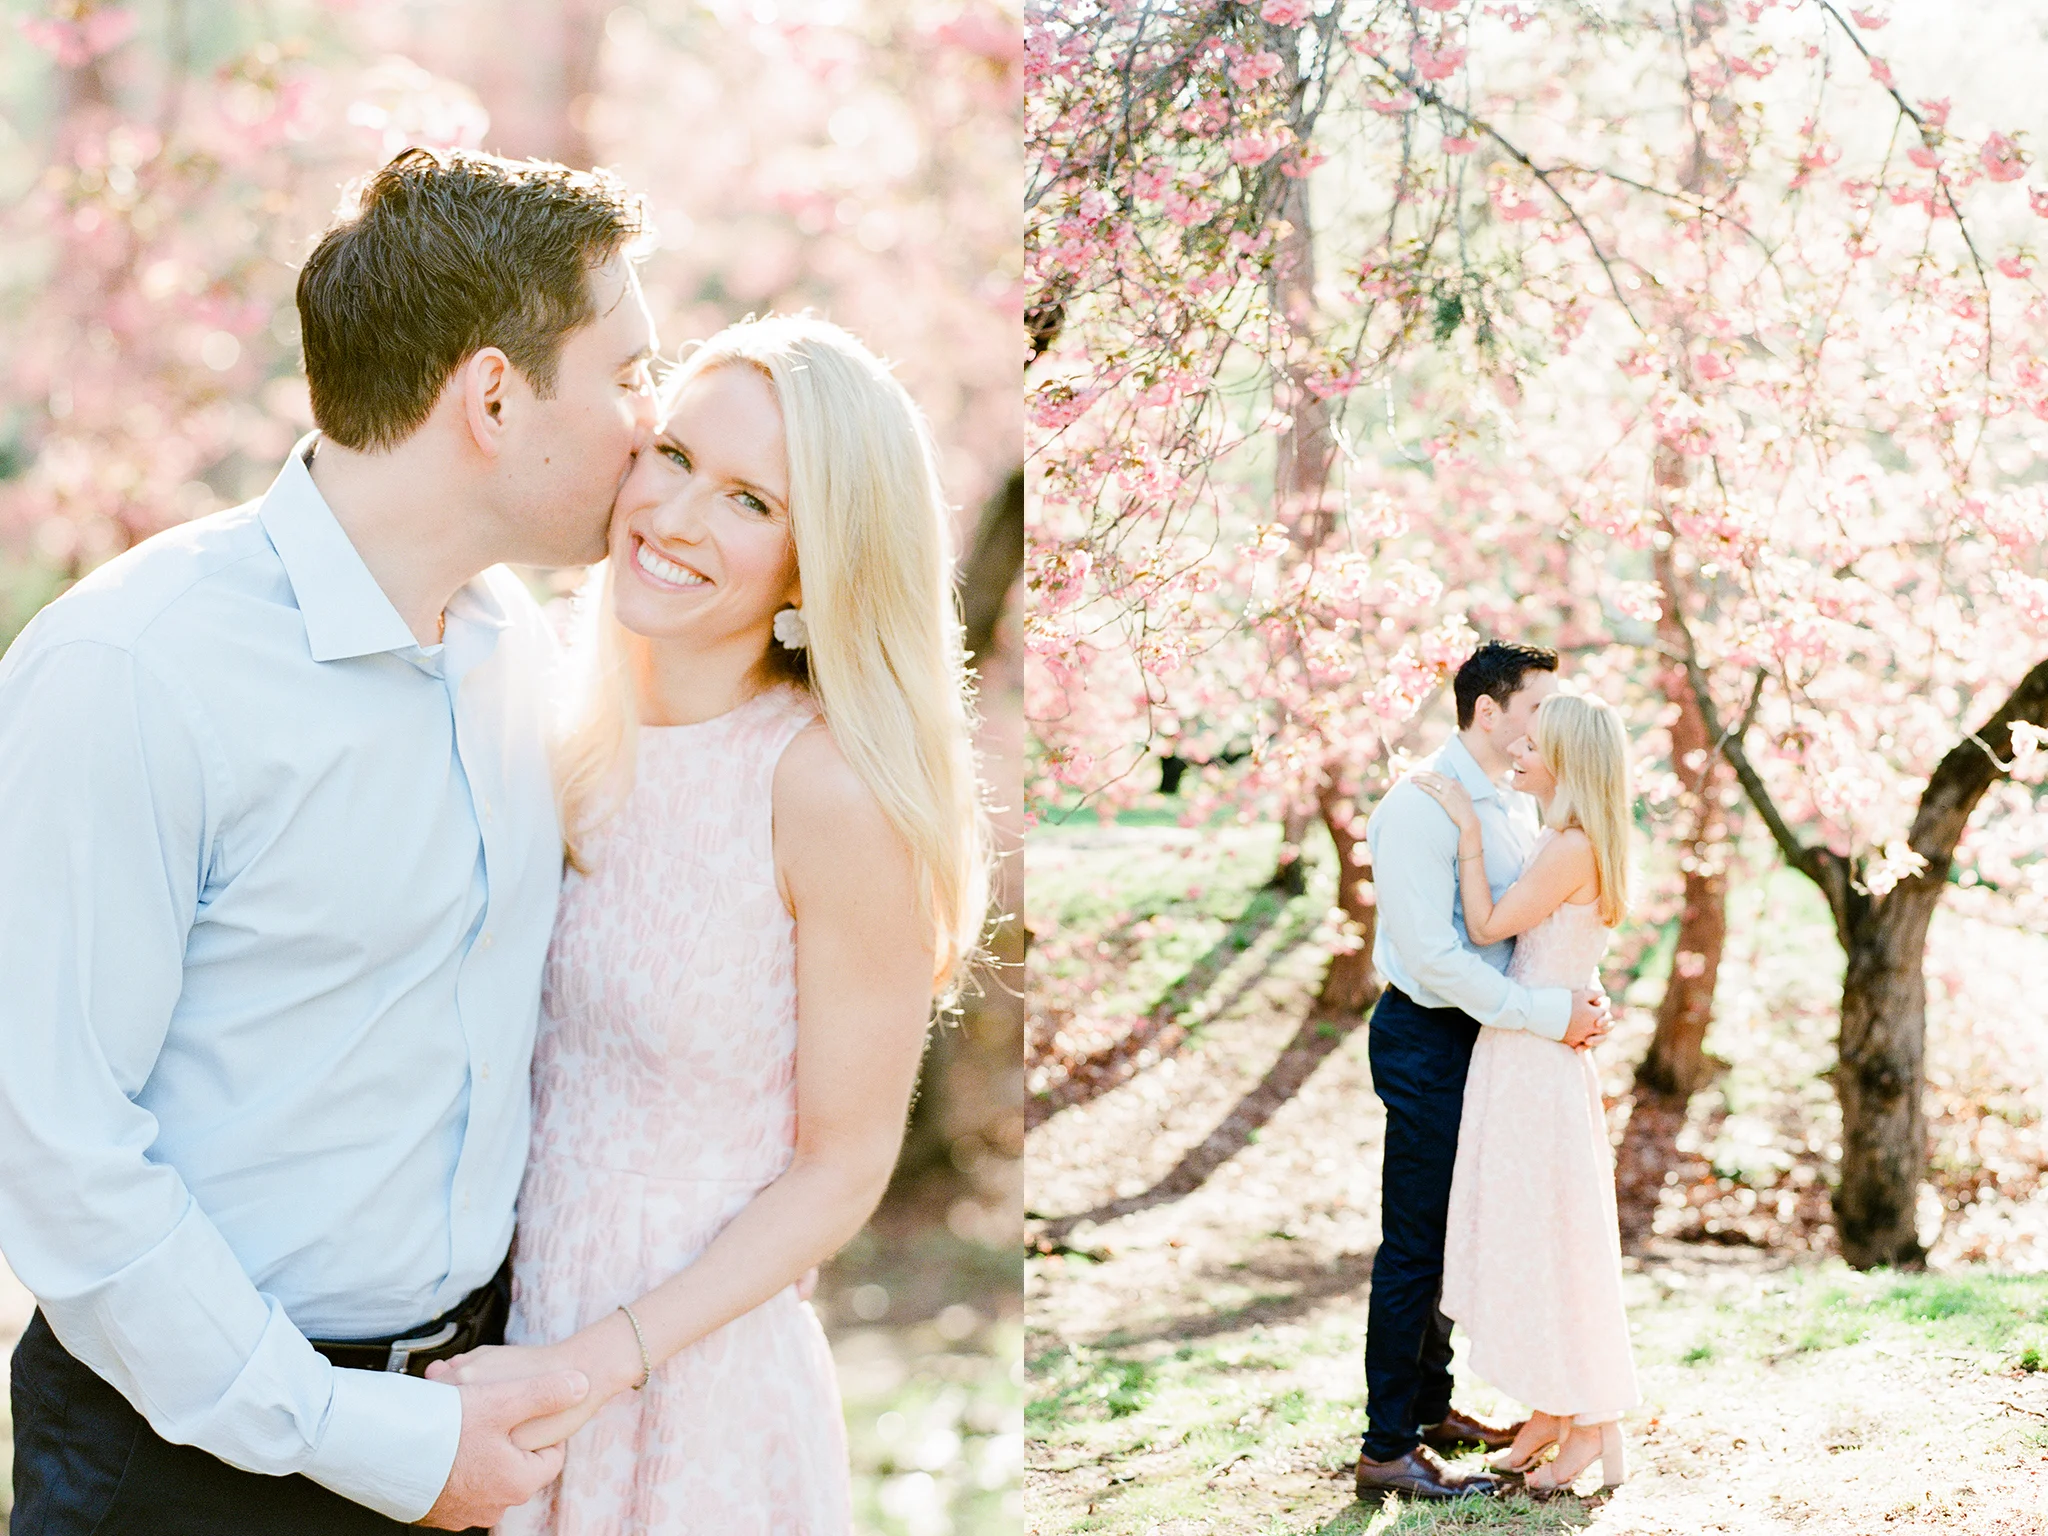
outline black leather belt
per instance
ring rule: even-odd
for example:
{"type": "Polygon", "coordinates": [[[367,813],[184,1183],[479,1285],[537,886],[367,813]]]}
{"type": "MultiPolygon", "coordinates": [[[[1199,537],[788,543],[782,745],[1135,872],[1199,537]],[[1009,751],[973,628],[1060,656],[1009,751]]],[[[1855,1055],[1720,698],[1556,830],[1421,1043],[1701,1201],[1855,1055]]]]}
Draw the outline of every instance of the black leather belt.
{"type": "Polygon", "coordinates": [[[508,1260],[493,1279],[445,1314],[405,1333],[381,1339],[341,1341],[310,1340],[315,1350],[338,1367],[422,1376],[428,1364],[453,1357],[481,1345],[501,1343],[509,1305],[510,1277],[508,1260]]]}

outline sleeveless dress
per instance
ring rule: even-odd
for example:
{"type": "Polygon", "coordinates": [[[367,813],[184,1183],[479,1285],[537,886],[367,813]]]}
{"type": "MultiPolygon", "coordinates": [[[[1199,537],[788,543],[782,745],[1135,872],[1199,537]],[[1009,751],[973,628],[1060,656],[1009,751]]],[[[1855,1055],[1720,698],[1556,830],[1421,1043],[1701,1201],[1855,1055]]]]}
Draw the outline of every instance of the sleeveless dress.
{"type": "MultiPolygon", "coordinates": [[[[688,1267],[725,1225],[790,1164],[795,1139],[795,926],[774,883],[771,783],[781,752],[819,713],[807,693],[784,685],[705,723],[640,730],[635,788],[593,841],[590,876],[567,878],[543,982],[543,1013],[533,1066],[534,1126],[515,1239],[510,1343],[556,1343],[688,1267]]],[[[847,1446],[833,1362],[818,1319],[791,1287],[660,1364],[644,1390],[619,1392],[568,1443],[561,1479],[496,1527],[501,1536],[838,1536],[851,1528],[847,1446]]]]}
{"type": "MultiPolygon", "coordinates": [[[[1469,1336],[1471,1369],[1499,1390],[1534,1409],[1591,1423],[1616,1419],[1640,1402],[1622,1290],[1613,1162],[1596,1072],[1590,1055],[1523,1030],[1482,1028],[1470,1059],[1448,1212],[1441,1307],[1469,1336]]],[[[1579,988],[1591,985],[1610,933],[1599,920],[1597,903],[1565,904],[1518,938],[1507,975],[1526,986],[1579,988]]]]}

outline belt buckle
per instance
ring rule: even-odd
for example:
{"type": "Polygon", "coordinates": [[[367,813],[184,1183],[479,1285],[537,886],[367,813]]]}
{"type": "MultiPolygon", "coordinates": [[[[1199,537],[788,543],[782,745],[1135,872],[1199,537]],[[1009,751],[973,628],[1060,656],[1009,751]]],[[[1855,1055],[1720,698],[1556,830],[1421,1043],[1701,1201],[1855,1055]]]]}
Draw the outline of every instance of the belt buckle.
{"type": "Polygon", "coordinates": [[[383,1369],[388,1373],[406,1373],[410,1356],[415,1353],[437,1348],[453,1340],[459,1331],[459,1325],[451,1320],[433,1333],[393,1341],[389,1347],[389,1353],[383,1369]]]}

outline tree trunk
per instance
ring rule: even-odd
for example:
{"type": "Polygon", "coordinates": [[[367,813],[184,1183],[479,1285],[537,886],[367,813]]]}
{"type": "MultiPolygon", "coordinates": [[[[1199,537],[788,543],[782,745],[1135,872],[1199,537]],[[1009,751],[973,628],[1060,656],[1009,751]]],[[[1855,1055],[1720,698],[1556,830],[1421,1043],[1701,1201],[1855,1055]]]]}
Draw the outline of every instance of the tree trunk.
{"type": "Polygon", "coordinates": [[[988,654],[999,621],[1009,602],[1023,562],[1025,489],[1023,466],[1017,465],[985,505],[971,550],[959,566],[958,578],[965,647],[975,667],[988,654]]]}
{"type": "Polygon", "coordinates": [[[1916,1228],[1916,1203],[1927,1156],[1923,1106],[1926,1005],[1924,958],[1927,930],[1943,885],[1922,876],[1869,905],[1848,936],[1840,1018],[1839,1059],[1833,1078],[1843,1120],[1840,1177],[1833,1204],[1844,1259],[1856,1268],[1916,1265],[1925,1258],[1916,1228]]]}
{"type": "Polygon", "coordinates": [[[1274,870],[1266,882],[1266,889],[1275,891],[1290,899],[1305,894],[1307,889],[1306,865],[1302,855],[1302,843],[1316,818],[1306,810],[1296,809],[1288,812],[1283,819],[1281,843],[1274,870]]]}
{"type": "MultiPolygon", "coordinates": [[[[1682,831],[1678,843],[1683,874],[1683,901],[1672,968],[1659,1008],[1652,1043],[1634,1078],[1638,1104],[1647,1096],[1669,1111],[1682,1111],[1692,1095],[1710,1082],[1715,1074],[1704,1048],[1727,931],[1725,860],[1728,852],[1728,818],[1724,801],[1732,770],[1716,752],[1697,698],[1693,696],[1683,664],[1674,660],[1659,670],[1658,685],[1679,713],[1670,729],[1670,758],[1684,788],[1681,794],[1682,831]]],[[[1666,598],[1657,633],[1667,656],[1682,655],[1683,637],[1677,616],[1678,579],[1668,546],[1656,554],[1656,570],[1666,598]]],[[[1661,491],[1681,488],[1686,478],[1684,459],[1672,445],[1659,443],[1655,477],[1661,491]]]]}
{"type": "Polygon", "coordinates": [[[1359,1016],[1375,1002],[1380,990],[1373,970],[1372,952],[1376,929],[1376,907],[1369,891],[1371,880],[1355,787],[1349,790],[1328,779],[1318,790],[1318,810],[1335,848],[1338,864],[1337,903],[1356,932],[1357,947],[1333,953],[1313,1010],[1321,1016],[1359,1016]]]}
{"type": "Polygon", "coordinates": [[[1828,902],[1847,960],[1842,993],[1835,1086],[1843,1117],[1842,1157],[1833,1203],[1844,1258],[1855,1268],[1917,1264],[1925,1255],[1916,1232],[1915,1209],[1926,1160],[1923,1102],[1926,1013],[1924,962],[1928,930],[1971,813],[1993,782],[2006,774],[2014,724],[2048,725],[2048,660],[2035,664],[1989,721],[1953,746],[1935,767],[1922,794],[1907,842],[1925,866],[1883,893],[1864,889],[1861,869],[1825,846],[1805,845],[1788,825],[1743,747],[1740,731],[1721,733],[1704,676],[1688,658],[1688,678],[1709,730],[1715,733],[1751,803],[1789,863],[1813,880],[1828,902]]]}

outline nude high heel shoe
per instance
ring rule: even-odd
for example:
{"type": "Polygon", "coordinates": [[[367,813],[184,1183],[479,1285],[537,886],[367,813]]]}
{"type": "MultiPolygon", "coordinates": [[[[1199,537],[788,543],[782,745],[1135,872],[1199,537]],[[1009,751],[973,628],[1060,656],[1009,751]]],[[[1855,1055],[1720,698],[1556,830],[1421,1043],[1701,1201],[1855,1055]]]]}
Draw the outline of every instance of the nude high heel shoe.
{"type": "Polygon", "coordinates": [[[1498,1473],[1522,1475],[1534,1468],[1545,1452],[1558,1445],[1563,1429],[1568,1427],[1570,1421],[1555,1421],[1561,1425],[1545,1439],[1540,1441],[1518,1459],[1513,1445],[1488,1460],[1489,1468],[1498,1473]]]}
{"type": "Polygon", "coordinates": [[[1572,1485],[1597,1456],[1602,1466],[1602,1492],[1620,1486],[1626,1478],[1625,1441],[1618,1420],[1579,1428],[1599,1430],[1597,1442],[1581,1452],[1567,1450],[1562,1444],[1557,1458],[1547,1465],[1533,1470],[1525,1477],[1524,1487],[1533,1494],[1548,1494],[1569,1491],[1572,1485]]]}
{"type": "Polygon", "coordinates": [[[1618,1487],[1625,1481],[1627,1472],[1625,1439],[1619,1421],[1611,1421],[1601,1425],[1602,1491],[1618,1487]]]}

